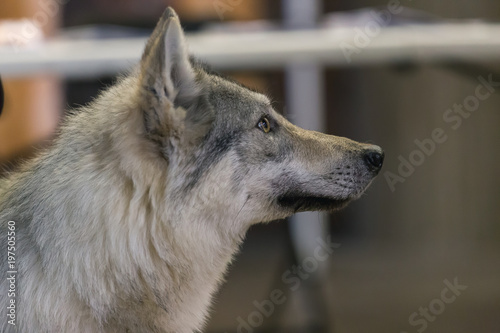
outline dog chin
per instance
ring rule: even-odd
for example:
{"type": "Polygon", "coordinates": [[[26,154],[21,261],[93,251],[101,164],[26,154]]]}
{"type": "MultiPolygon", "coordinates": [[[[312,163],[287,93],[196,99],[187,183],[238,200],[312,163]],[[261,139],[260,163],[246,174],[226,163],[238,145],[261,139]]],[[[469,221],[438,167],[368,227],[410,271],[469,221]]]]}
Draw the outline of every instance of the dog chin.
{"type": "Polygon", "coordinates": [[[288,210],[292,210],[294,213],[310,211],[333,211],[341,209],[345,207],[352,199],[350,198],[336,198],[330,197],[309,195],[291,194],[286,194],[278,197],[277,202],[279,206],[288,210]]]}

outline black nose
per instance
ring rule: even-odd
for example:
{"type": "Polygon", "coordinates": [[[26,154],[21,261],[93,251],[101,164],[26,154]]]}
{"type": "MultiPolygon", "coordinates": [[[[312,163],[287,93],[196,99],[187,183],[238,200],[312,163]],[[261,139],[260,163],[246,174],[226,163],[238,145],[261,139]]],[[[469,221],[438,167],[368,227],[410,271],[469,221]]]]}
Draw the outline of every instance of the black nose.
{"type": "Polygon", "coordinates": [[[366,164],[371,171],[378,172],[381,168],[383,164],[384,158],[384,154],[383,152],[375,151],[369,151],[365,153],[364,158],[366,164]]]}

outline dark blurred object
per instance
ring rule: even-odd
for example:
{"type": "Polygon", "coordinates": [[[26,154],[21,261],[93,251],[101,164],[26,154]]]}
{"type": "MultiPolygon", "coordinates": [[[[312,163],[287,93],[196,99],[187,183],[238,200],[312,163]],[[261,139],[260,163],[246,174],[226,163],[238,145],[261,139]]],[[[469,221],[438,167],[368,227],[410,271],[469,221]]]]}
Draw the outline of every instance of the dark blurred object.
{"type": "Polygon", "coordinates": [[[4,103],[4,92],[2,83],[1,78],[0,76],[0,116],[1,114],[3,109],[4,103]]]}
{"type": "Polygon", "coordinates": [[[65,5],[63,18],[64,20],[64,26],[69,26],[95,24],[110,24],[152,28],[163,11],[167,6],[172,4],[170,0],[146,0],[142,1],[130,0],[90,0],[88,1],[70,1],[65,5]]]}

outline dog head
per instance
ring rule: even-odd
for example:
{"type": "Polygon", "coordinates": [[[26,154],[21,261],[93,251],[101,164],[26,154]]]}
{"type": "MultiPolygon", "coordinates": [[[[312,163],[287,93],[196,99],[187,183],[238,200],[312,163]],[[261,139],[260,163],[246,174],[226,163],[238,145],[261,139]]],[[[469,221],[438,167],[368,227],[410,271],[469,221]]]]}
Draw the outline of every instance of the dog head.
{"type": "Polygon", "coordinates": [[[138,90],[139,108],[142,113],[145,135],[158,149],[158,153],[165,161],[171,202],[189,202],[191,207],[212,215],[214,209],[247,224],[285,218],[296,212],[318,210],[332,211],[340,208],[361,195],[382,167],[384,155],[378,146],[358,143],[348,139],[305,130],[293,125],[273,109],[268,98],[212,72],[189,57],[183,32],[178,18],[173,10],[168,9],[158,24],[146,47],[140,66],[138,90]]]}

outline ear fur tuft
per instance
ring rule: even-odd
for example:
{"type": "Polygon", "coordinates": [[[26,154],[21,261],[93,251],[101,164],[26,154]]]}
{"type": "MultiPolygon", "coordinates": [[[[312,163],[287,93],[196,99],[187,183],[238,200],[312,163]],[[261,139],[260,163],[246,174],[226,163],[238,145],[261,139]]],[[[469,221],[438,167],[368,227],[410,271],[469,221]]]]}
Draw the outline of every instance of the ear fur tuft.
{"type": "Polygon", "coordinates": [[[165,136],[170,134],[172,127],[176,125],[174,117],[179,114],[177,108],[184,108],[189,119],[202,119],[206,126],[208,116],[195,113],[209,112],[210,107],[197,80],[197,76],[189,57],[186,40],[178,16],[172,8],[168,8],[163,14],[149,40],[148,41],[140,63],[140,83],[142,106],[146,130],[152,134],[165,136]]]}

